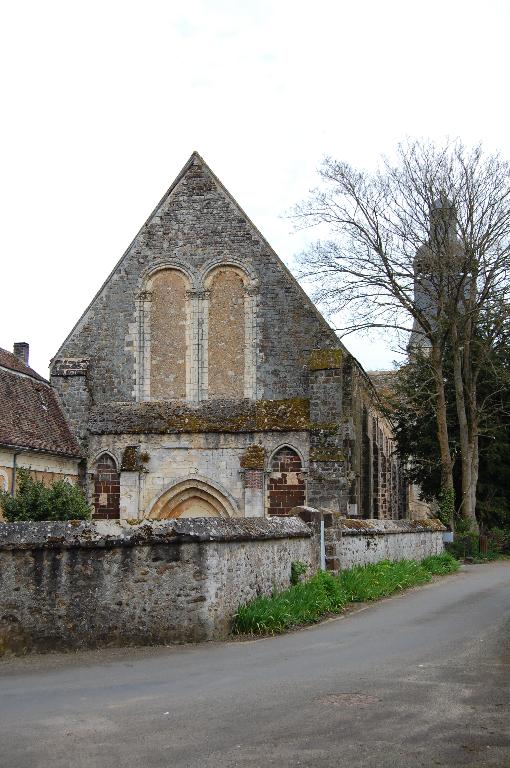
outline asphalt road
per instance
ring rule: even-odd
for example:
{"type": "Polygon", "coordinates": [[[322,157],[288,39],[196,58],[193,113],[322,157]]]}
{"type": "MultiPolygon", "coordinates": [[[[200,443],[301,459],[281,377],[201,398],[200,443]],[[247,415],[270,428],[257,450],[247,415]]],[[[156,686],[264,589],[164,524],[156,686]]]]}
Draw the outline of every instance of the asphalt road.
{"type": "Polygon", "coordinates": [[[131,649],[39,656],[3,661],[0,665],[0,768],[146,768],[209,768],[293,766],[368,768],[429,766],[485,766],[510,767],[510,560],[482,566],[467,566],[458,574],[380,602],[306,630],[263,640],[147,649],[131,649]]]}

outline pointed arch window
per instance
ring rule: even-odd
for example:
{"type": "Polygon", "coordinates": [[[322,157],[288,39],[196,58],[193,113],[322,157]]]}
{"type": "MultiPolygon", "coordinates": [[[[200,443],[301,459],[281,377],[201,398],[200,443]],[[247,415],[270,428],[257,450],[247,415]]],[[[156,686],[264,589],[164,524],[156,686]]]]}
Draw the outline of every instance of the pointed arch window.
{"type": "Polygon", "coordinates": [[[93,518],[98,519],[119,519],[120,515],[120,476],[115,459],[109,453],[104,452],[97,458],[94,468],[94,486],[93,503],[94,507],[93,518]]]}

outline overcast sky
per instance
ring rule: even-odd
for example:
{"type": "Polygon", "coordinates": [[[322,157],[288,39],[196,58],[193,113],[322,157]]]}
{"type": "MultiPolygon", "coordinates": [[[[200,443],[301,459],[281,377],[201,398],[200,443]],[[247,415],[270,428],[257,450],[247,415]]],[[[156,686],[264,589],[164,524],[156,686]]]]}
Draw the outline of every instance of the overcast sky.
{"type": "MultiPolygon", "coordinates": [[[[1,104],[1,262],[0,346],[11,350],[14,341],[29,341],[32,366],[46,376],[48,362],[193,150],[200,152],[289,267],[304,241],[283,215],[316,184],[316,169],[325,153],[367,168],[404,137],[461,137],[466,143],[482,140],[488,149],[497,149],[510,159],[508,42],[510,2],[350,0],[186,0],[182,2],[167,0],[12,0],[3,4],[0,19],[1,104]]],[[[346,344],[367,369],[388,367],[396,356],[382,339],[350,338],[346,344]]]]}

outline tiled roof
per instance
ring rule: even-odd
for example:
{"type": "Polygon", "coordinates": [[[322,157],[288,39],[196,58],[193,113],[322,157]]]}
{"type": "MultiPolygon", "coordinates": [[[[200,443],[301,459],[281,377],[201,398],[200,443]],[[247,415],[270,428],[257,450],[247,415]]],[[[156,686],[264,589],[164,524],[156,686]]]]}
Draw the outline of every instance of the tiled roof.
{"type": "Polygon", "coordinates": [[[8,369],[19,372],[32,377],[33,378],[47,383],[46,380],[35,371],[25,364],[13,354],[4,349],[0,348],[0,367],[8,368],[8,369]]]}
{"type": "Polygon", "coordinates": [[[81,453],[78,443],[71,431],[54,391],[48,382],[11,353],[0,348],[0,445],[13,446],[52,453],[79,457],[81,453]]]}

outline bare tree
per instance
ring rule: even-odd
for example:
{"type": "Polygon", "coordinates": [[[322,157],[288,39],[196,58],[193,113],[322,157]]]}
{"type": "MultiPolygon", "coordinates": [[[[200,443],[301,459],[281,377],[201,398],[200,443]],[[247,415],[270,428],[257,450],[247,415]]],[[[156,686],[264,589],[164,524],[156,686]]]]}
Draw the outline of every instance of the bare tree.
{"type": "Polygon", "coordinates": [[[453,495],[452,460],[448,436],[443,359],[448,344],[453,351],[457,416],[459,421],[462,480],[461,512],[476,527],[476,488],[478,469],[478,440],[481,402],[477,394],[477,381],[494,339],[500,338],[508,319],[510,251],[510,165],[497,155],[486,155],[480,146],[465,148],[459,141],[440,147],[428,142],[415,141],[399,145],[394,162],[385,158],[375,173],[354,169],[348,164],[327,158],[320,169],[321,187],[295,209],[300,225],[327,227],[327,239],[317,241],[301,256],[305,276],[317,284],[316,296],[331,310],[348,318],[340,334],[380,327],[408,335],[412,325],[411,348],[419,348],[428,354],[435,384],[437,434],[441,458],[441,489],[453,495]]]}

